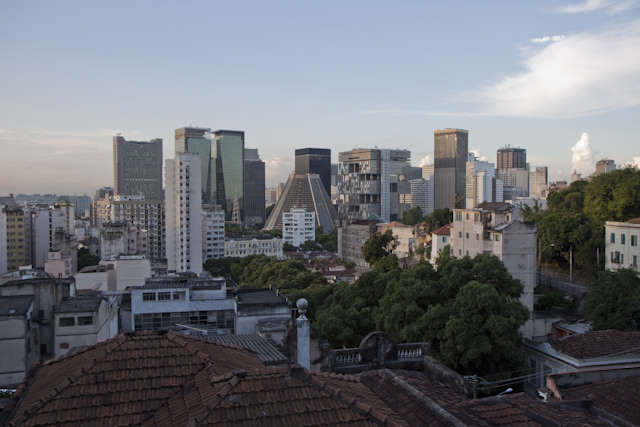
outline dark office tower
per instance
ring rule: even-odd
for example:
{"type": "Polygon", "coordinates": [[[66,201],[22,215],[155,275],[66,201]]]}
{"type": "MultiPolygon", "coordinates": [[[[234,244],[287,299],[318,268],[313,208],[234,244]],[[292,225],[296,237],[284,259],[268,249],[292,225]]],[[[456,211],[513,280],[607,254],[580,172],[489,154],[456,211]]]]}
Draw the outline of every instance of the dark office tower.
{"type": "Polygon", "coordinates": [[[309,174],[318,174],[328,195],[331,195],[331,149],[309,148],[295,149],[295,173],[300,175],[309,174]]]}
{"type": "Polygon", "coordinates": [[[155,139],[148,141],[127,141],[121,136],[114,136],[113,141],[114,171],[114,194],[119,195],[144,195],[146,200],[163,200],[162,185],[163,156],[162,151],[162,139],[155,139]]]}
{"type": "Polygon", "coordinates": [[[452,209],[465,207],[466,177],[466,163],[468,160],[468,131],[459,129],[447,129],[434,132],[434,190],[435,194],[434,201],[435,209],[440,209],[447,208],[452,209]]]}
{"type": "Polygon", "coordinates": [[[244,220],[246,225],[253,226],[259,224],[264,224],[265,220],[265,164],[259,157],[257,149],[244,149],[244,220]]]}
{"type": "Polygon", "coordinates": [[[212,152],[211,128],[206,128],[185,127],[175,130],[175,153],[189,153],[196,154],[200,157],[202,168],[201,172],[202,192],[202,204],[216,204],[217,202],[212,198],[215,188],[215,176],[211,175],[212,152]]]}
{"type": "Polygon", "coordinates": [[[516,169],[526,169],[526,149],[518,148],[512,148],[509,144],[504,147],[497,150],[497,170],[516,169]]]}

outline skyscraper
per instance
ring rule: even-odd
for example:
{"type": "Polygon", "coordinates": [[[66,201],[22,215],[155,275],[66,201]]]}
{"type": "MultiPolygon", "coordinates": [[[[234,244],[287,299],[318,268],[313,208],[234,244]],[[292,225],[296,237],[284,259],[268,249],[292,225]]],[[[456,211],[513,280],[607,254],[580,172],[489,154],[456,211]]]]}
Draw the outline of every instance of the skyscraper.
{"type": "Polygon", "coordinates": [[[526,149],[518,148],[513,148],[509,145],[506,146],[497,150],[497,170],[516,169],[526,169],[526,149]]]}
{"type": "Polygon", "coordinates": [[[338,212],[340,219],[368,219],[372,214],[386,221],[400,220],[402,213],[400,198],[399,177],[406,166],[410,166],[410,152],[406,150],[372,149],[356,149],[339,153],[339,171],[343,178],[342,182],[338,186],[338,191],[340,198],[338,205],[338,212]]]}
{"type": "Polygon", "coordinates": [[[175,130],[175,147],[176,153],[190,153],[195,154],[200,158],[202,166],[201,174],[202,190],[202,202],[206,204],[216,204],[221,206],[225,211],[227,221],[231,219],[236,196],[242,213],[244,198],[244,131],[217,130],[212,133],[210,128],[200,128],[186,127],[175,130]]]}
{"type": "Polygon", "coordinates": [[[259,157],[257,149],[245,149],[244,168],[244,216],[245,224],[252,226],[259,224],[264,224],[265,220],[265,164],[259,157]]]}
{"type": "Polygon", "coordinates": [[[447,129],[445,130],[434,131],[434,209],[464,207],[465,202],[466,182],[466,164],[468,160],[468,131],[460,129],[447,129]]]}
{"type": "Polygon", "coordinates": [[[201,273],[203,268],[203,254],[202,201],[200,196],[202,191],[201,174],[201,160],[197,154],[189,153],[176,153],[175,159],[166,159],[166,207],[165,214],[167,267],[169,271],[201,273]]]}
{"type": "Polygon", "coordinates": [[[301,175],[309,173],[318,174],[328,195],[331,195],[331,149],[313,148],[295,149],[295,173],[301,175]]]}
{"type": "Polygon", "coordinates": [[[482,161],[475,159],[467,162],[466,169],[466,208],[471,209],[484,202],[490,202],[501,201],[501,197],[495,194],[496,179],[495,176],[495,165],[486,161],[482,161]]]}
{"type": "Polygon", "coordinates": [[[144,195],[147,200],[162,200],[163,196],[162,189],[162,139],[153,139],[149,141],[127,141],[121,136],[113,136],[114,173],[114,191],[116,195],[144,195]]]}

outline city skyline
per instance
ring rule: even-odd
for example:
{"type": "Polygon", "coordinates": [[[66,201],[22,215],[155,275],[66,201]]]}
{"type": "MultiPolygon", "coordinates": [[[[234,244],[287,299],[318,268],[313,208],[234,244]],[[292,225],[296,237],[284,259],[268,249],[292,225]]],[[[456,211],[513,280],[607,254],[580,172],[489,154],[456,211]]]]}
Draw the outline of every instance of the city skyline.
{"type": "Polygon", "coordinates": [[[487,5],[461,1],[440,4],[363,2],[337,3],[254,2],[224,3],[120,2],[93,4],[71,1],[56,5],[47,2],[5,3],[0,7],[0,50],[4,64],[0,72],[0,143],[3,165],[0,169],[0,195],[24,193],[92,194],[100,187],[113,185],[112,138],[120,133],[127,140],[163,139],[164,158],[174,158],[174,129],[189,125],[245,131],[245,148],[257,148],[265,162],[267,187],[284,181],[294,168],[294,150],[305,147],[330,148],[334,164],[340,153],[357,148],[408,149],[414,166],[433,161],[433,131],[451,128],[469,130],[469,149],[481,159],[496,162],[496,150],[507,145],[526,149],[530,167],[549,166],[549,180],[568,180],[574,167],[585,177],[594,172],[597,159],[612,158],[618,166],[640,161],[640,120],[640,2],[619,0],[543,1],[527,4],[500,1],[487,5]]]}

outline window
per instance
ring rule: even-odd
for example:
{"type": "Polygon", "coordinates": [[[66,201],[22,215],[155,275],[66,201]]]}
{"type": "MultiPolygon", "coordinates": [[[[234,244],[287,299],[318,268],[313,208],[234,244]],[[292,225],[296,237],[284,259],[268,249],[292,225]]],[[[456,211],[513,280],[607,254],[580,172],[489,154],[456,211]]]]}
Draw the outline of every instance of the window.
{"type": "Polygon", "coordinates": [[[638,256],[634,255],[632,257],[632,264],[631,264],[632,266],[637,267],[638,263],[637,265],[637,257],[638,256]]]}
{"type": "Polygon", "coordinates": [[[69,349],[69,343],[63,342],[61,344],[60,342],[59,348],[62,349],[69,349]]]}
{"type": "Polygon", "coordinates": [[[611,233],[610,236],[610,243],[615,243],[615,233],[611,233]]]}
{"type": "Polygon", "coordinates": [[[173,299],[176,300],[185,300],[186,298],[186,292],[184,291],[177,291],[173,292],[173,299]]]}
{"type": "Polygon", "coordinates": [[[143,292],[143,301],[155,301],[156,299],[156,293],[154,292],[143,292]]]}
{"type": "Polygon", "coordinates": [[[469,213],[466,213],[466,220],[469,220],[469,213]]]}
{"type": "Polygon", "coordinates": [[[495,241],[500,241],[500,236],[501,235],[497,234],[495,236],[495,241]]]}
{"type": "Polygon", "coordinates": [[[60,327],[75,326],[75,318],[73,317],[63,317],[59,319],[59,325],[60,327]]]}
{"type": "Polygon", "coordinates": [[[171,292],[159,292],[158,295],[158,300],[161,301],[166,301],[171,299],[171,292]]]}
{"type": "Polygon", "coordinates": [[[638,236],[636,235],[632,235],[630,236],[631,238],[631,246],[637,246],[638,236]]]}
{"type": "Polygon", "coordinates": [[[91,316],[79,316],[78,319],[78,325],[92,325],[93,323],[93,317],[91,316]]]}
{"type": "Polygon", "coordinates": [[[474,216],[474,220],[475,222],[479,222],[480,220],[480,215],[479,213],[475,213],[474,216]]]}
{"type": "Polygon", "coordinates": [[[465,238],[466,236],[466,239],[469,239],[469,234],[467,231],[465,238]]]}
{"type": "Polygon", "coordinates": [[[459,232],[459,238],[462,238],[462,232],[459,232]]]}
{"type": "Polygon", "coordinates": [[[462,219],[462,213],[460,212],[456,212],[455,215],[455,220],[457,221],[461,221],[462,219]]]}
{"type": "Polygon", "coordinates": [[[620,252],[616,251],[615,252],[611,252],[611,262],[614,263],[620,263],[620,252]]]}
{"type": "Polygon", "coordinates": [[[621,234],[621,244],[623,244],[624,245],[626,241],[626,236],[625,234],[621,234]]]}

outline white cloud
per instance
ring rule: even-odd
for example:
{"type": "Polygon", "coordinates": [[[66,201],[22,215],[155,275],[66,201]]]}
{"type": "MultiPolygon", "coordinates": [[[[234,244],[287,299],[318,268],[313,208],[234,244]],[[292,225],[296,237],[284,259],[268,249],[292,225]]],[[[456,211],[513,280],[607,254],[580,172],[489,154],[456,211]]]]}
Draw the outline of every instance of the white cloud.
{"type": "Polygon", "coordinates": [[[262,159],[265,163],[265,179],[267,187],[275,187],[279,183],[287,181],[289,174],[294,171],[294,165],[293,158],[288,157],[286,158],[280,158],[262,159]]]}
{"type": "Polygon", "coordinates": [[[477,148],[469,150],[470,153],[473,153],[476,158],[476,160],[481,161],[487,161],[487,157],[481,155],[480,150],[479,148],[477,148]]]}
{"type": "Polygon", "coordinates": [[[432,163],[432,159],[430,155],[427,155],[421,159],[420,163],[420,167],[427,165],[429,165],[432,163]]]}
{"type": "Polygon", "coordinates": [[[634,156],[633,160],[632,165],[640,169],[640,156],[634,156]]]}
{"type": "Polygon", "coordinates": [[[555,42],[560,41],[566,38],[565,36],[561,35],[555,35],[551,36],[547,36],[530,39],[531,43],[536,44],[555,42]]]}
{"type": "Polygon", "coordinates": [[[611,14],[616,14],[628,9],[634,5],[635,1],[633,0],[585,0],[585,1],[556,9],[556,13],[564,13],[575,14],[592,12],[600,10],[603,10],[611,14]]]}
{"type": "Polygon", "coordinates": [[[584,175],[590,173],[594,168],[594,152],[591,146],[590,136],[587,132],[583,132],[580,139],[571,149],[572,153],[572,166],[575,171],[584,175]]]}
{"type": "Polygon", "coordinates": [[[479,102],[487,102],[486,115],[549,118],[573,118],[640,104],[640,29],[640,20],[634,20],[598,33],[588,32],[567,36],[549,44],[542,44],[541,48],[528,51],[523,64],[527,71],[509,76],[477,93],[479,102]]]}

